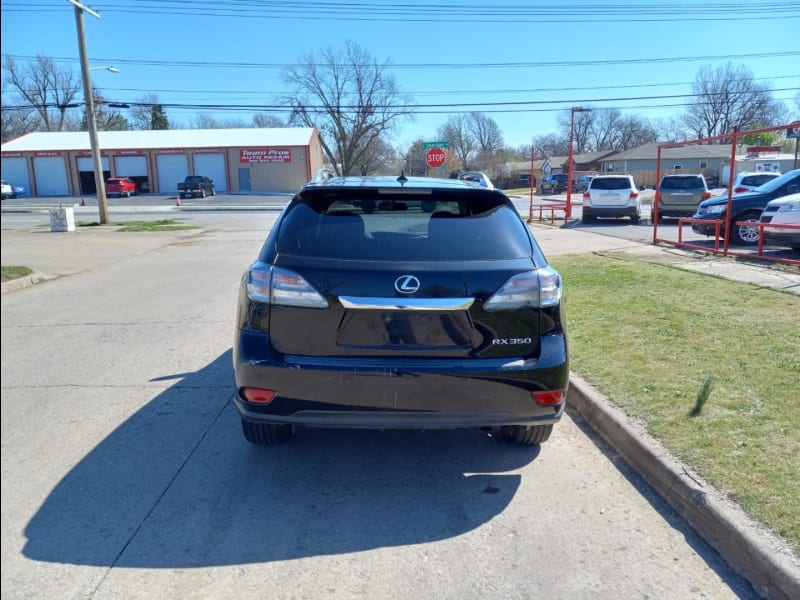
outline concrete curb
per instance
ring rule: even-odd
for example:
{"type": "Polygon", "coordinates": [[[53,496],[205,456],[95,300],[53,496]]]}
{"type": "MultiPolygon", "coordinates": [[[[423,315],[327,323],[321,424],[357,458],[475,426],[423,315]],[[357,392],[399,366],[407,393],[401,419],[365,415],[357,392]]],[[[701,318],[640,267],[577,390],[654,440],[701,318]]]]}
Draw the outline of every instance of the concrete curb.
{"type": "Polygon", "coordinates": [[[52,278],[53,277],[48,277],[38,272],[34,272],[27,276],[15,279],[2,283],[2,287],[1,292],[2,294],[32,286],[52,278]]]}
{"type": "Polygon", "coordinates": [[[749,581],[755,590],[769,600],[795,600],[800,598],[800,563],[787,544],[755,522],[740,509],[674,458],[641,427],[637,427],[624,412],[611,405],[605,397],[579,376],[572,373],[567,401],[570,406],[660,495],[713,547],[734,570],[749,581]]]}

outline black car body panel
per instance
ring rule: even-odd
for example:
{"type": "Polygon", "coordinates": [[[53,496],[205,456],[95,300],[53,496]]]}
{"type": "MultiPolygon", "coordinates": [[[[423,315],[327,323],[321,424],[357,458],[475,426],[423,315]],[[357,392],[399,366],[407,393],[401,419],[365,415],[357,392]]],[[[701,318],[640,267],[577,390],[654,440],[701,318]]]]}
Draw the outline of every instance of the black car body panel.
{"type": "Polygon", "coordinates": [[[551,269],[526,225],[504,193],[458,181],[423,178],[331,178],[320,184],[308,184],[287,205],[266,240],[259,257],[241,278],[233,356],[237,391],[233,398],[243,422],[348,427],[402,427],[427,428],[553,424],[564,411],[563,398],[552,404],[535,402],[532,393],[567,390],[569,379],[567,341],[560,297],[561,278],[551,269]],[[274,390],[276,395],[269,403],[250,402],[242,391],[249,388],[274,390]],[[557,284],[557,299],[517,303],[523,288],[542,298],[557,284]],[[286,301],[279,299],[284,285],[293,290],[286,301]]]}

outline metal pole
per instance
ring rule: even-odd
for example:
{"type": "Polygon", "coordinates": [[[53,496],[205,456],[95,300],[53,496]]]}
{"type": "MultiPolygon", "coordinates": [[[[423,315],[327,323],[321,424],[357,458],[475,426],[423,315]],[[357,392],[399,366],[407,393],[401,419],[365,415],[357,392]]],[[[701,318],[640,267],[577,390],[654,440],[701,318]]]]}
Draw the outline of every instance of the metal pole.
{"type": "Polygon", "coordinates": [[[532,219],[534,196],[534,146],[532,143],[531,148],[531,167],[529,180],[530,188],[530,193],[529,214],[528,223],[532,223],[532,219]]]}
{"type": "Polygon", "coordinates": [[[109,219],[103,170],[97,132],[95,109],[86,42],[83,15],[83,8],[76,4],[74,8],[78,38],[79,49],[86,110],[86,117],[90,138],[91,151],[93,159],[100,224],[107,224],[109,219]]]}
{"type": "Polygon", "coordinates": [[[573,161],[573,149],[574,127],[574,115],[576,111],[575,108],[571,108],[571,114],[570,133],[568,157],[568,176],[567,187],[566,210],[566,214],[565,219],[571,219],[571,197],[573,161]]]}
{"type": "Polygon", "coordinates": [[[797,170],[798,164],[798,143],[800,142],[800,138],[795,138],[795,151],[794,164],[793,168],[797,170]]]}

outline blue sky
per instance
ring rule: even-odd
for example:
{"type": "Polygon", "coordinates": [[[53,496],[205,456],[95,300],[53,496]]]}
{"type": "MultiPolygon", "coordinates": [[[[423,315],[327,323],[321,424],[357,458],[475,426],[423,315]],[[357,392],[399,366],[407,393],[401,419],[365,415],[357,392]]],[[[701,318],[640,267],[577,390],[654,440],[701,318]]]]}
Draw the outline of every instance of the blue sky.
{"type": "MultiPolygon", "coordinates": [[[[415,103],[436,106],[419,110],[415,121],[405,123],[393,143],[403,150],[415,139],[436,140],[436,130],[452,115],[472,110],[488,113],[498,124],[508,145],[528,145],[534,136],[557,132],[557,118],[571,106],[614,107],[628,113],[658,120],[678,116],[701,66],[730,63],[747,66],[758,82],[771,86],[775,98],[786,100],[798,117],[794,99],[800,88],[800,1],[714,0],[699,3],[686,0],[616,0],[612,3],[577,0],[518,1],[380,2],[312,2],[301,0],[219,0],[215,2],[179,0],[106,0],[90,5],[102,18],[85,15],[87,45],[92,66],[114,65],[121,73],[92,70],[93,84],[111,100],[128,103],[154,92],[163,103],[232,105],[272,104],[286,89],[280,78],[281,67],[296,62],[302,55],[354,41],[380,61],[389,59],[401,89],[412,96],[415,103]]],[[[1,51],[22,63],[42,53],[79,73],[78,44],[73,5],[65,0],[2,0],[1,51]]],[[[167,109],[173,127],[188,126],[197,111],[218,118],[252,119],[252,111],[167,109]]]]}

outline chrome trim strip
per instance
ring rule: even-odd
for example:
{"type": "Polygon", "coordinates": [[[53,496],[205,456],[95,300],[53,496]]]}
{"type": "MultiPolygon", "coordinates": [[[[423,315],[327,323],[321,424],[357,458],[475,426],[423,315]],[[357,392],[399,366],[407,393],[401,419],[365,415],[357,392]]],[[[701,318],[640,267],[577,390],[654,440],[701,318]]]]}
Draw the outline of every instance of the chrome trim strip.
{"type": "Polygon", "coordinates": [[[438,311],[445,311],[468,310],[474,302],[474,298],[470,297],[462,298],[388,298],[366,297],[340,296],[339,300],[344,307],[348,309],[383,310],[438,311]]]}

